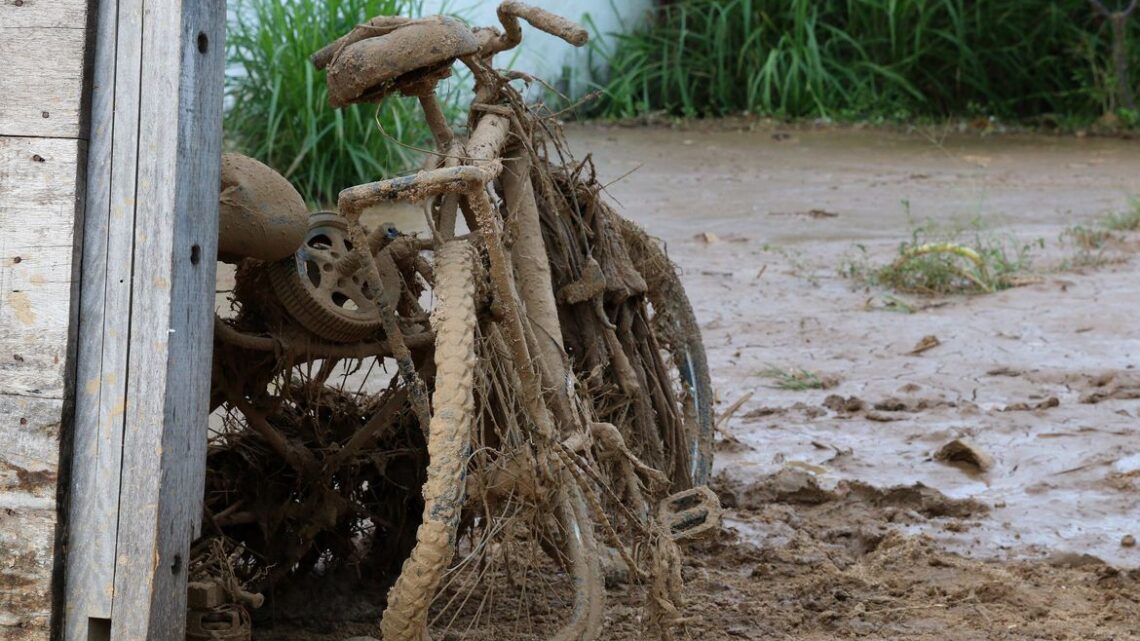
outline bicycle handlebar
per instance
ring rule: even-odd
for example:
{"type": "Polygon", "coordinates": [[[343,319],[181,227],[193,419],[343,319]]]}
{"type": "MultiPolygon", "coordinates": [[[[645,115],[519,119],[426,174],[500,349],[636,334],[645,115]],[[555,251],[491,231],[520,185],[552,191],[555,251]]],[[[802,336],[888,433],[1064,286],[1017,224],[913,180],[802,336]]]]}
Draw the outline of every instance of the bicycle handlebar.
{"type": "Polygon", "coordinates": [[[512,48],[521,42],[522,32],[517,18],[521,18],[535,28],[539,30],[559,38],[576,47],[584,46],[588,40],[588,32],[576,23],[568,19],[540,8],[525,4],[516,0],[506,0],[498,6],[497,14],[506,32],[494,49],[494,53],[512,48]]]}

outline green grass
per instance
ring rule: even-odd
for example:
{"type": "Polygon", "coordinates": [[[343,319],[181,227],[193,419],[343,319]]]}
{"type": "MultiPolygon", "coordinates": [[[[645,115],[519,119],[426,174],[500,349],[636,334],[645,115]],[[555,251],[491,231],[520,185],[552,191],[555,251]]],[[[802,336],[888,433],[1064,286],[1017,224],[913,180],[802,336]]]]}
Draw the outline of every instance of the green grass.
{"type": "Polygon", "coordinates": [[[882,290],[867,300],[866,309],[910,313],[918,311],[924,305],[899,298],[896,293],[922,296],[989,293],[1032,281],[1041,274],[1102,267],[1128,261],[1130,253],[1125,233],[1140,231],[1140,199],[1132,198],[1128,209],[1109,214],[1091,225],[1071,225],[1064,228],[1057,239],[1063,258],[1040,266],[1034,265],[1035,251],[1047,249],[1045,238],[1024,242],[996,231],[978,217],[964,225],[945,225],[931,221],[911,226],[910,238],[900,243],[893,257],[887,262],[875,259],[864,245],[856,244],[840,260],[838,274],[863,286],[882,290]]]}
{"type": "Polygon", "coordinates": [[[830,386],[828,381],[821,377],[816,373],[807,370],[796,368],[783,368],[775,366],[770,366],[757,373],[762,377],[774,380],[773,386],[779,389],[793,391],[800,391],[812,389],[824,389],[830,386]]]}
{"type": "MultiPolygon", "coordinates": [[[[662,4],[650,26],[628,35],[614,35],[613,47],[592,50],[598,72],[602,94],[593,114],[605,117],[628,118],[661,111],[687,117],[750,113],[783,117],[826,117],[848,119],[910,119],[922,116],[992,116],[1017,120],[1063,114],[1050,120],[1089,122],[1115,108],[1113,78],[1108,60],[1109,31],[1084,0],[1045,2],[1035,0],[676,0],[662,4]]],[[[1131,20],[1133,69],[1140,66],[1140,20],[1131,20]]]]}
{"type": "Polygon", "coordinates": [[[1089,251],[1102,249],[1111,236],[1108,229],[1097,227],[1087,227],[1080,225],[1074,225],[1066,228],[1061,235],[1062,241],[1068,241],[1079,249],[1089,251]]]}
{"type": "Polygon", "coordinates": [[[1063,229],[1059,239],[1062,245],[1071,246],[1071,255],[1065,258],[1059,266],[1060,271],[1085,268],[1098,268],[1127,261],[1127,254],[1120,251],[1123,238],[1121,233],[1140,231],[1140,200],[1132,198],[1128,210],[1112,212],[1093,225],[1072,225],[1063,229]]]}
{"type": "Polygon", "coordinates": [[[1103,224],[1105,228],[1111,231],[1140,231],[1140,199],[1132,198],[1129,203],[1130,208],[1122,212],[1115,212],[1110,214],[1104,219],[1103,224]]]}
{"type": "Polygon", "coordinates": [[[386,177],[411,169],[421,156],[399,143],[423,147],[430,145],[431,136],[413,100],[395,97],[387,99],[378,111],[376,105],[356,105],[335,111],[328,106],[325,74],[312,67],[308,56],[364,20],[379,14],[416,15],[421,8],[416,0],[239,0],[231,4],[226,46],[229,71],[226,89],[229,104],[224,123],[227,148],[255,157],[280,171],[312,205],[321,206],[335,202],[336,194],[345,187],[386,177]]]}
{"type": "Polygon", "coordinates": [[[1111,262],[1106,252],[1106,246],[1111,237],[1111,233],[1103,227],[1088,227],[1081,225],[1072,225],[1064,229],[1060,235],[1059,240],[1062,245],[1072,246],[1072,254],[1064,258],[1058,268],[1061,272],[1076,269],[1101,267],[1111,262]]]}
{"type": "Polygon", "coordinates": [[[885,264],[873,264],[863,247],[860,254],[846,257],[839,271],[841,275],[870,286],[879,287],[903,294],[938,295],[989,293],[1014,286],[1016,277],[1030,273],[1034,247],[1044,248],[1044,239],[1031,243],[1021,242],[988,228],[982,220],[975,219],[965,226],[943,226],[930,221],[912,228],[910,239],[900,243],[893,259],[885,264]]]}

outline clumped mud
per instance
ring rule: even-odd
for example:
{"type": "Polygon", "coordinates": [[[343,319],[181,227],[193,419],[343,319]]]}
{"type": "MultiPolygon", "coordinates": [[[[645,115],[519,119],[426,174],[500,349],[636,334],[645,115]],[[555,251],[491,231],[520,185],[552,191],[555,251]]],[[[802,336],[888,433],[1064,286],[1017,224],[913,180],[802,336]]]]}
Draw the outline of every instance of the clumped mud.
{"type": "MultiPolygon", "coordinates": [[[[901,640],[1054,639],[1119,641],[1139,638],[1135,624],[1140,614],[1140,570],[1117,569],[1094,557],[1060,553],[1046,560],[1007,562],[972,559],[947,551],[933,536],[907,533],[907,526],[921,525],[956,532],[968,531],[991,515],[987,505],[968,499],[952,499],[921,485],[879,488],[856,482],[831,491],[821,488],[810,473],[786,471],[745,484],[721,475],[713,483],[729,510],[726,527],[713,538],[686,549],[684,602],[680,612],[685,624],[672,630],[676,639],[741,640],[745,639],[897,639],[901,640]]],[[[648,638],[642,607],[645,588],[618,580],[606,582],[612,600],[601,640],[621,641],[648,638]]],[[[354,634],[375,635],[374,625],[361,620],[304,635],[313,641],[338,641],[354,634]]],[[[501,592],[494,608],[508,611],[517,604],[508,591],[501,592]]],[[[275,640],[288,638],[269,630],[262,638],[275,640]]],[[[476,632],[463,638],[488,639],[476,632]]]]}
{"type": "Polygon", "coordinates": [[[822,639],[849,638],[902,639],[1135,639],[1140,606],[1140,570],[1119,570],[1091,557],[1060,555],[1046,561],[999,562],[970,559],[947,551],[932,536],[907,534],[898,526],[914,522],[951,530],[970,529],[975,521],[989,517],[986,507],[974,501],[949,499],[933,489],[919,486],[878,489],[859,483],[837,492],[821,491],[809,475],[778,474],[745,486],[720,478],[720,488],[727,503],[735,496],[738,502],[727,529],[718,539],[692,550],[685,576],[691,639],[822,639]]]}

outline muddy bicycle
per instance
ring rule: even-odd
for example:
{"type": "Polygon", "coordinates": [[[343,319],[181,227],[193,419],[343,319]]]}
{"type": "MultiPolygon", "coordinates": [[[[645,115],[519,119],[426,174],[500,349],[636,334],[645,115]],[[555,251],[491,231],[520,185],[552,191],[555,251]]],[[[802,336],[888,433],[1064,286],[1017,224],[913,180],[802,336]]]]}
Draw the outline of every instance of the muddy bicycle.
{"type": "Polygon", "coordinates": [[[522,41],[520,20],[580,47],[587,33],[569,20],[511,0],[497,10],[503,29],[469,27],[449,17],[375,17],[313,55],[314,65],[326,71],[330,106],[380,102],[394,93],[417,98],[435,142],[421,172],[347,188],[339,194],[336,210],[309,214],[286,180],[256,161],[233,155],[224,160],[219,257],[237,266],[227,313],[217,318],[211,402],[217,418],[209,447],[203,535],[193,549],[192,576],[197,586],[218,586],[191,616],[196,622],[245,620],[268,592],[280,612],[297,614],[358,598],[384,604],[380,630],[387,641],[461,633],[468,636],[511,634],[512,638],[594,639],[600,631],[607,581],[643,585],[650,621],[665,633],[678,616],[680,542],[716,527],[717,499],[706,486],[712,457],[712,392],[699,331],[677,274],[659,244],[605,203],[589,162],[573,161],[552,115],[525,101],[514,84],[530,80],[525,74],[497,71],[491,59],[522,41]],[[434,91],[458,61],[470,69],[475,85],[464,138],[451,128],[434,91]],[[365,223],[398,201],[422,206],[428,233],[423,237],[403,234],[391,224],[365,223]]]}

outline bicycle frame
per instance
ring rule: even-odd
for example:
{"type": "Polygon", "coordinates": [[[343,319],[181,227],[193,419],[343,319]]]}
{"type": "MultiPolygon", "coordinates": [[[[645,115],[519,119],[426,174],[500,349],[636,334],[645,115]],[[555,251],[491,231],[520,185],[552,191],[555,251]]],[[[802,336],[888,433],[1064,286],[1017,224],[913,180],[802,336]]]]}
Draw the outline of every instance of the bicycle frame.
{"type": "MultiPolygon", "coordinates": [[[[531,181],[529,149],[521,148],[516,156],[504,157],[513,131],[521,141],[528,139],[512,109],[497,104],[500,89],[492,83],[477,81],[472,130],[466,145],[459,145],[440,108],[434,89],[417,95],[436,144],[435,167],[413,174],[347,188],[338,195],[338,212],[349,221],[357,248],[372,247],[375,239],[365,239],[357,222],[364,209],[390,200],[423,201],[436,248],[455,236],[456,210],[461,208],[469,228],[480,236],[490,262],[490,279],[520,384],[520,395],[537,429],[537,437],[557,450],[562,444],[590,431],[585,417],[575,410],[571,401],[573,379],[566,362],[548,258],[540,227],[538,206],[531,181]],[[501,180],[505,213],[512,225],[514,242],[509,251],[502,242],[505,221],[487,191],[496,179],[501,180]],[[433,219],[431,201],[443,196],[438,216],[433,219]]],[[[585,44],[585,31],[561,17],[511,1],[500,6],[499,15],[507,33],[501,36],[492,31],[477,31],[481,55],[465,61],[477,78],[492,72],[485,66],[496,53],[516,46],[522,38],[517,16],[576,45],[585,44]]],[[[601,573],[594,534],[573,527],[574,544],[569,547],[569,562],[580,585],[601,586],[601,573]]],[[[560,635],[567,639],[580,639],[599,627],[604,607],[597,588],[576,591],[572,617],[560,635]]],[[[564,466],[560,518],[568,523],[588,523],[588,508],[568,469],[564,466]]],[[[343,39],[314,56],[319,67],[324,52],[344,45],[343,39]]],[[[372,255],[361,248],[362,259],[371,263],[372,255]]],[[[389,342],[395,353],[399,342],[390,334],[389,342]]]]}
{"type": "MultiPolygon", "coordinates": [[[[313,380],[322,382],[338,361],[375,355],[396,360],[404,394],[422,427],[433,423],[427,387],[412,354],[435,344],[434,355],[451,353],[434,341],[435,317],[425,330],[426,311],[418,304],[419,285],[407,287],[416,273],[434,289],[433,267],[419,252],[434,249],[437,260],[468,244],[456,239],[456,221],[462,214],[469,229],[474,283],[489,282],[491,308],[471,308],[470,318],[493,325],[495,367],[510,381],[512,406],[518,409],[525,449],[519,449],[529,474],[545,479],[544,507],[551,521],[535,527],[547,533],[535,539],[572,580],[573,603],[553,638],[563,641],[587,641],[599,634],[604,605],[599,536],[626,554],[592,485],[605,483],[594,468],[594,457],[614,455],[624,493],[633,505],[621,513],[655,548],[661,562],[673,540],[712,518],[692,506],[697,495],[680,494],[655,517],[644,488],[670,482],[667,473],[643,465],[627,447],[618,428],[596,415],[589,379],[571,366],[566,346],[575,351],[582,336],[570,327],[579,320],[563,315],[570,333],[565,340],[558,310],[586,302],[599,316],[588,320],[627,370],[618,374],[624,394],[638,395],[638,384],[625,384],[633,375],[604,306],[605,276],[592,255],[585,256],[597,274],[578,273],[562,252],[594,251],[577,238],[564,246],[557,238],[544,238],[542,220],[563,215],[564,186],[552,171],[560,164],[538,154],[542,124],[507,83],[522,74],[502,74],[489,66],[494,55],[517,45],[521,41],[520,18],[575,45],[585,44],[586,32],[568,20],[510,0],[498,8],[504,31],[468,28],[450,18],[374,18],[323,49],[312,58],[319,68],[329,65],[330,104],[373,102],[394,91],[417,97],[435,144],[423,171],[351,187],[338,194],[336,243],[339,253],[326,254],[318,269],[334,278],[360,277],[373,285],[378,319],[360,332],[328,328],[296,309],[284,317],[303,352],[288,364],[325,359],[313,380]],[[466,143],[452,131],[435,94],[435,84],[457,59],[470,67],[476,81],[466,143]],[[431,238],[395,237],[384,225],[370,233],[359,223],[365,210],[390,201],[423,202],[431,238]],[[411,50],[416,54],[402,66],[368,66],[370,60],[402,60],[387,53],[411,50]],[[553,285],[569,276],[583,293],[572,300],[553,285]]],[[[429,532],[404,561],[414,570],[401,572],[390,596],[391,615],[381,619],[385,639],[420,639],[428,607],[456,542],[439,543],[439,532],[455,536],[458,524],[435,513],[427,502],[420,532],[429,532]]],[[[630,304],[620,302],[613,315],[640,319],[643,335],[633,349],[652,354],[657,369],[650,380],[669,382],[648,317],[645,284],[628,286],[630,304]]],[[[283,345],[280,337],[248,334],[219,321],[217,339],[241,349],[273,354],[283,345]]],[[[333,470],[385,423],[373,419],[337,453],[299,465],[302,476],[321,459],[333,470]]],[[[268,441],[274,432],[238,388],[226,388],[217,398],[231,402],[268,441]]],[[[453,436],[441,460],[463,460],[462,448],[474,439],[464,432],[433,427],[423,430],[429,439],[453,436]]],[[[439,487],[460,488],[447,502],[453,518],[463,497],[461,480],[440,477],[439,487]]],[[[296,264],[276,263],[269,267],[305,277],[306,254],[299,253],[296,264]]],[[[667,407],[676,402],[668,389],[654,397],[667,407]]],[[[585,225],[584,209],[568,213],[573,224],[585,225]]],[[[455,283],[456,263],[451,261],[442,281],[455,283]]],[[[646,401],[641,416],[656,416],[658,406],[646,401]]],[[[316,214],[315,234],[323,233],[323,212],[316,214]]],[[[596,222],[619,217],[605,208],[596,222]]],[[[278,455],[289,461],[289,450],[277,442],[278,455]]],[[[679,417],[667,428],[685,433],[679,417]]],[[[667,273],[676,277],[662,253],[667,273]]]]}

